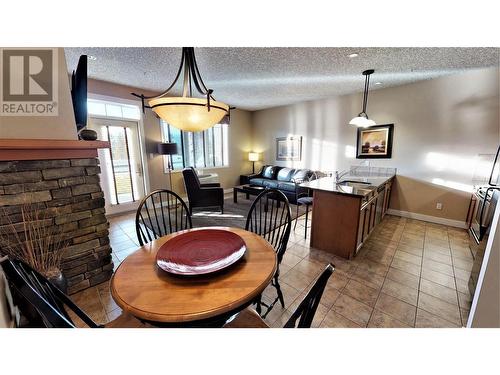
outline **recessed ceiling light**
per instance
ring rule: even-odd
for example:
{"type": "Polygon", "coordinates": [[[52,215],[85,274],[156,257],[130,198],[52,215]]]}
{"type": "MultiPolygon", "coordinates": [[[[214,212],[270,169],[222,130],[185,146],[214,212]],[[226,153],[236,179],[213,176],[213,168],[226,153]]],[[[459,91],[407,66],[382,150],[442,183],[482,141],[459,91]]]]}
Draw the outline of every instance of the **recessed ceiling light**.
{"type": "Polygon", "coordinates": [[[381,82],[376,82],[375,85],[380,85],[383,83],[381,82]]]}
{"type": "Polygon", "coordinates": [[[88,55],[88,60],[94,61],[97,60],[97,57],[92,55],[88,55]]]}
{"type": "Polygon", "coordinates": [[[359,56],[359,54],[357,53],[352,53],[347,56],[350,58],[354,58],[359,56]]]}

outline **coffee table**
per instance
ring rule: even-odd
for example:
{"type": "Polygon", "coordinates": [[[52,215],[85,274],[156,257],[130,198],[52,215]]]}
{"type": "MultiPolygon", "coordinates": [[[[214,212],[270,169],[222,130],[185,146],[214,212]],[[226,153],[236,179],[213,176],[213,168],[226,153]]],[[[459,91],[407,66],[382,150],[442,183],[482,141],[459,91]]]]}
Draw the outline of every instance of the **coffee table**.
{"type": "Polygon", "coordinates": [[[250,194],[251,195],[258,195],[265,190],[265,187],[264,187],[253,185],[245,184],[247,185],[243,185],[235,186],[233,189],[233,199],[234,203],[237,203],[237,194],[240,193],[245,193],[246,195],[246,199],[249,199],[250,194]]]}

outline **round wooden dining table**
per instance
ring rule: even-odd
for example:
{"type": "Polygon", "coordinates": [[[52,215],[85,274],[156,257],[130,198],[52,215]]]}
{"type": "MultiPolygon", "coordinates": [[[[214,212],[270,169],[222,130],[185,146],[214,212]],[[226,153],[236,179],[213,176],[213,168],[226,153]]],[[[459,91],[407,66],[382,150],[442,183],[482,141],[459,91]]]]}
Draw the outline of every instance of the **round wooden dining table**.
{"type": "Polygon", "coordinates": [[[251,304],[263,291],[271,281],[277,267],[277,258],[273,247],[261,236],[239,228],[229,227],[206,227],[181,231],[162,237],[143,246],[125,258],[115,272],[111,280],[111,294],[116,303],[125,311],[142,320],[157,326],[220,326],[230,317],[251,304]],[[169,240],[183,233],[203,229],[220,229],[233,232],[243,239],[247,248],[244,256],[238,261],[224,270],[211,274],[196,276],[186,276],[174,275],[164,271],[157,266],[156,257],[159,248],[169,240]]]}

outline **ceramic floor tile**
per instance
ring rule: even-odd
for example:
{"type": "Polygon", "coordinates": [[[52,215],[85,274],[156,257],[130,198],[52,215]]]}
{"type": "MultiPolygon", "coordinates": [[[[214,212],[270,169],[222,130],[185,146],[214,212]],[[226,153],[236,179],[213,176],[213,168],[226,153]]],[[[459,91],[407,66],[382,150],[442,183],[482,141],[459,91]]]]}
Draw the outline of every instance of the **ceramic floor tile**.
{"type": "Polygon", "coordinates": [[[384,281],[384,277],[376,274],[372,272],[366,270],[366,269],[359,268],[352,274],[352,279],[362,283],[376,290],[380,290],[382,286],[384,281]]]}
{"type": "Polygon", "coordinates": [[[422,271],[422,278],[442,285],[452,289],[456,289],[455,280],[455,278],[451,276],[428,269],[424,268],[422,271]]]}
{"type": "Polygon", "coordinates": [[[315,260],[309,259],[304,259],[296,265],[293,269],[294,270],[298,271],[310,277],[317,278],[325,268],[326,264],[315,260]]]}
{"type": "Polygon", "coordinates": [[[392,264],[391,262],[391,267],[392,267],[411,274],[416,276],[420,276],[421,270],[421,266],[410,263],[402,260],[398,258],[394,258],[392,264]]]}
{"type": "Polygon", "coordinates": [[[453,265],[455,268],[459,268],[466,271],[470,271],[472,268],[473,263],[472,260],[468,260],[457,258],[456,257],[453,261],[453,265]]]}
{"type": "Polygon", "coordinates": [[[442,247],[432,243],[425,243],[424,246],[424,252],[426,251],[430,251],[438,253],[445,255],[451,255],[451,251],[449,247],[442,247]]]}
{"type": "Polygon", "coordinates": [[[325,316],[325,317],[320,325],[321,328],[360,328],[361,326],[354,322],[346,318],[333,310],[330,310],[325,316]]]}
{"type": "Polygon", "coordinates": [[[468,280],[463,280],[459,278],[455,278],[456,287],[459,292],[467,294],[471,291],[469,291],[468,280]]]}
{"type": "Polygon", "coordinates": [[[374,309],[368,324],[367,328],[411,328],[408,325],[377,309],[374,309]]]}
{"type": "Polygon", "coordinates": [[[422,268],[424,269],[428,269],[445,274],[449,276],[454,277],[455,275],[453,268],[451,265],[446,264],[435,261],[428,258],[424,258],[423,261],[422,268]]]}
{"type": "Polygon", "coordinates": [[[422,292],[432,296],[438,298],[451,304],[458,305],[457,291],[455,289],[451,289],[441,285],[425,279],[421,279],[420,286],[419,290],[422,292]]]}
{"type": "Polygon", "coordinates": [[[419,282],[420,278],[419,277],[407,272],[401,270],[396,268],[390,267],[386,278],[397,282],[414,289],[418,289],[419,282]]]}
{"type": "Polygon", "coordinates": [[[425,244],[428,245],[436,246],[441,248],[445,248],[449,249],[450,248],[449,241],[447,240],[441,240],[430,237],[426,237],[425,240],[425,244]]]}
{"type": "Polygon", "coordinates": [[[342,294],[337,300],[332,308],[332,310],[340,314],[359,325],[365,327],[368,322],[372,312],[373,308],[349,296],[342,294]]]}
{"type": "Polygon", "coordinates": [[[417,311],[415,327],[418,328],[457,328],[460,326],[453,323],[428,312],[419,308],[417,311]]]}
{"type": "Polygon", "coordinates": [[[396,258],[404,261],[410,263],[420,266],[422,262],[422,257],[418,256],[399,250],[394,254],[394,258],[396,258]]]}
{"type": "Polygon", "coordinates": [[[472,298],[469,293],[464,293],[458,292],[458,296],[459,304],[460,308],[470,309],[472,301],[472,298]]]}
{"type": "Polygon", "coordinates": [[[418,290],[415,289],[387,278],[386,279],[382,288],[382,292],[412,305],[417,306],[418,290]]]}
{"type": "Polygon", "coordinates": [[[441,253],[434,251],[425,251],[424,249],[424,257],[425,259],[429,259],[434,261],[449,265],[452,265],[452,259],[450,255],[445,255],[441,253]]]}
{"type": "Polygon", "coordinates": [[[412,326],[414,325],[416,311],[416,307],[384,293],[380,293],[380,295],[375,306],[375,308],[391,316],[396,319],[401,321],[406,324],[412,326]]]}
{"type": "Polygon", "coordinates": [[[442,300],[422,292],[419,294],[418,307],[421,309],[438,316],[453,323],[457,325],[461,325],[461,321],[460,312],[458,306],[446,302],[442,300]]]}
{"type": "Polygon", "coordinates": [[[342,293],[346,294],[367,305],[373,307],[378,297],[379,291],[359,282],[355,280],[351,279],[347,284],[344,289],[342,293]]]}
{"type": "Polygon", "coordinates": [[[398,251],[403,251],[406,253],[407,253],[421,257],[423,253],[423,249],[422,248],[414,247],[407,245],[403,244],[399,244],[397,248],[398,251]]]}

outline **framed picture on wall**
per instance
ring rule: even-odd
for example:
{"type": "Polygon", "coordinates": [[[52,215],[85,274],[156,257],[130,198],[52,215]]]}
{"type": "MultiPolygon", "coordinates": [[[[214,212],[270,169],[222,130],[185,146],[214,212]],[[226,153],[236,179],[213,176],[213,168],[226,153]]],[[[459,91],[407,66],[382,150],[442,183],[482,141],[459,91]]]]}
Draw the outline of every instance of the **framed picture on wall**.
{"type": "Polygon", "coordinates": [[[281,137],[276,139],[276,161],[286,161],[290,160],[295,161],[300,161],[302,152],[302,136],[292,136],[288,137],[281,137]]]}
{"type": "Polygon", "coordinates": [[[383,158],[392,158],[392,148],[393,140],[394,124],[387,124],[385,125],[372,126],[367,128],[358,128],[357,137],[357,158],[360,159],[383,158]]]}

